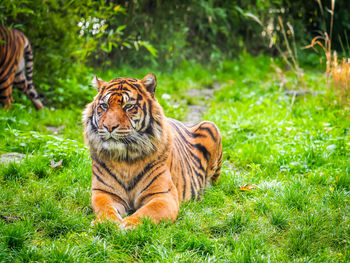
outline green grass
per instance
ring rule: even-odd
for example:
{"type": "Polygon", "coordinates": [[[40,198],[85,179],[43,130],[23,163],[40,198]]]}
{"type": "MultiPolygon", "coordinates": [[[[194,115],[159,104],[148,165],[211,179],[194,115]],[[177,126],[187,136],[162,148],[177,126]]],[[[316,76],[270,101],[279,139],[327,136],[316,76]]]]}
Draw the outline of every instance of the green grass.
{"type": "MultiPolygon", "coordinates": [[[[196,65],[186,64],[177,72],[157,74],[158,80],[157,96],[168,116],[184,120],[187,113],[187,103],[196,99],[186,97],[185,90],[205,88],[213,82],[222,82],[222,88],[214,93],[205,118],[218,124],[223,136],[224,160],[221,177],[217,185],[208,189],[202,201],[183,203],[178,219],[174,224],[167,222],[155,225],[147,221],[134,231],[121,231],[113,223],[106,223],[91,227],[90,223],[94,220],[90,202],[91,167],[89,153],[83,142],[81,118],[82,106],[65,109],[34,111],[29,104],[15,104],[11,111],[0,110],[0,153],[17,151],[28,155],[22,162],[0,166],[0,215],[21,218],[7,222],[0,218],[0,262],[115,262],[210,262],[350,262],[350,126],[349,109],[338,104],[334,95],[326,90],[324,74],[308,71],[305,77],[311,89],[322,93],[297,97],[292,106],[292,99],[279,90],[278,78],[273,72],[268,57],[253,58],[244,54],[239,60],[224,63],[212,73],[196,65]],[[51,159],[63,160],[61,168],[54,168],[50,166],[51,159]],[[47,126],[62,127],[55,135],[47,126]],[[253,185],[252,189],[246,192],[240,188],[244,185],[253,185]],[[164,93],[170,94],[170,98],[162,97],[164,93]]],[[[106,80],[121,76],[142,77],[153,70],[143,69],[136,71],[127,68],[118,71],[117,76],[111,70],[97,75],[106,80]]]]}

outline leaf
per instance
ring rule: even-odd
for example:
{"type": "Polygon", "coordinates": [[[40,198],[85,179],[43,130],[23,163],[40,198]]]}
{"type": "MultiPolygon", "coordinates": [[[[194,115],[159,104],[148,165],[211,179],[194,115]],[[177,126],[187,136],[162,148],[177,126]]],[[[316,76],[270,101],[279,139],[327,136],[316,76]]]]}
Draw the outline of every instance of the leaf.
{"type": "Polygon", "coordinates": [[[118,26],[117,30],[115,31],[118,32],[118,33],[122,31],[126,28],[126,25],[121,25],[123,26],[118,26]]]}
{"type": "Polygon", "coordinates": [[[251,13],[246,13],[244,14],[246,17],[250,17],[251,18],[260,25],[262,26],[262,23],[258,17],[251,13]]]}
{"type": "Polygon", "coordinates": [[[98,29],[100,30],[98,31],[103,31],[110,25],[107,24],[105,25],[104,25],[98,29]]]}
{"type": "Polygon", "coordinates": [[[134,41],[134,46],[137,52],[139,50],[139,46],[137,42],[138,41],[134,41]]]}
{"type": "Polygon", "coordinates": [[[62,166],[63,159],[62,159],[56,163],[55,164],[55,160],[53,159],[51,159],[50,167],[57,169],[60,169],[62,166]]]}
{"type": "Polygon", "coordinates": [[[252,184],[248,184],[240,186],[240,190],[243,191],[250,191],[255,188],[252,184]]]}
{"type": "Polygon", "coordinates": [[[106,43],[102,43],[101,45],[101,49],[107,53],[109,52],[108,48],[106,43]]]}
{"type": "Polygon", "coordinates": [[[123,42],[122,45],[128,48],[131,48],[131,45],[129,43],[125,42],[123,42]]]}
{"type": "Polygon", "coordinates": [[[122,6],[119,5],[115,6],[113,9],[116,13],[120,8],[122,6]]]}
{"type": "Polygon", "coordinates": [[[5,221],[6,225],[7,223],[11,223],[17,221],[22,221],[22,218],[18,216],[14,215],[5,216],[1,214],[0,213],[0,218],[1,218],[5,221]]]}
{"type": "Polygon", "coordinates": [[[154,57],[157,57],[157,49],[156,49],[149,43],[145,41],[140,41],[140,46],[144,46],[154,57]]]}

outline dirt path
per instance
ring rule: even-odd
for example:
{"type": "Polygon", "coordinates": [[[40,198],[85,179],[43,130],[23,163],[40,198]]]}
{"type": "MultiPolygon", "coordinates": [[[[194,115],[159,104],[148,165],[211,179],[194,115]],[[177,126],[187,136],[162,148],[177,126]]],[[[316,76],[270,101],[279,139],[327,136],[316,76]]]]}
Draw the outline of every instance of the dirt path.
{"type": "Polygon", "coordinates": [[[216,82],[212,84],[207,86],[206,88],[202,89],[193,89],[189,90],[186,92],[186,96],[190,98],[195,98],[196,103],[195,103],[188,105],[189,111],[186,118],[184,122],[189,125],[192,125],[199,122],[203,120],[203,116],[206,112],[208,108],[208,106],[207,106],[209,102],[213,97],[214,93],[215,90],[219,90],[223,84],[216,82]]]}

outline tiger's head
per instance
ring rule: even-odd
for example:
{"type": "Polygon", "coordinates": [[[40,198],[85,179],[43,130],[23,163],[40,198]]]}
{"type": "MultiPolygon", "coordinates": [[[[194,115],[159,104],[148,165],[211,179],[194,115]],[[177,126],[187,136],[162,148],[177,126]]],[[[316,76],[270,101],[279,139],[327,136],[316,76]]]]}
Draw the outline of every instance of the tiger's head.
{"type": "Polygon", "coordinates": [[[93,154],[102,155],[104,158],[109,157],[121,161],[132,161],[144,158],[153,153],[157,148],[157,144],[162,140],[163,122],[164,115],[161,107],[155,98],[156,78],[155,74],[148,74],[141,80],[130,78],[118,78],[107,82],[100,80],[95,76],[92,84],[97,88],[98,92],[92,103],[88,104],[83,114],[83,119],[85,126],[85,137],[93,154]]]}

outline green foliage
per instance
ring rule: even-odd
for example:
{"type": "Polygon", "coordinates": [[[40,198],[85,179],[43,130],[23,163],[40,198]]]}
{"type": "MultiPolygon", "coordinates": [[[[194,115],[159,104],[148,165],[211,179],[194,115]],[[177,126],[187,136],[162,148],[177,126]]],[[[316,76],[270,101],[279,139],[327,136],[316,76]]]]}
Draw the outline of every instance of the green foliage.
{"type": "MultiPolygon", "coordinates": [[[[157,74],[158,84],[156,95],[168,116],[184,119],[188,111],[186,91],[206,87],[215,82],[222,83],[221,89],[215,90],[212,100],[207,103],[208,109],[205,119],[216,122],[221,131],[223,140],[224,160],[221,176],[217,185],[207,189],[202,200],[189,202],[181,206],[180,213],[175,223],[165,222],[155,225],[148,221],[135,230],[123,231],[113,222],[98,224],[91,228],[91,223],[95,218],[90,204],[91,190],[91,163],[88,150],[83,144],[81,117],[82,107],[72,105],[72,109],[34,111],[30,106],[15,104],[11,111],[0,110],[0,153],[18,151],[28,156],[20,162],[0,166],[0,215],[15,219],[7,222],[0,216],[0,262],[32,262],[109,262],[117,260],[121,262],[204,262],[208,261],[227,262],[348,262],[350,258],[349,249],[350,245],[349,144],[349,119],[346,107],[338,104],[331,92],[304,95],[297,97],[292,105],[292,98],[280,90],[278,76],[273,72],[269,56],[255,58],[243,53],[236,61],[225,61],[216,70],[208,71],[193,63],[184,63],[182,68],[170,74],[157,74]],[[62,165],[57,168],[51,167],[51,158],[57,162],[63,158],[62,165]],[[252,185],[251,190],[243,190],[241,186],[252,185]],[[65,126],[59,130],[51,130],[52,126],[65,126]]],[[[310,88],[316,91],[323,90],[324,76],[317,72],[306,71],[305,78],[310,88]]],[[[118,76],[112,70],[101,70],[99,77],[109,80],[122,75],[126,77],[131,68],[126,67],[118,70],[118,76]]],[[[151,71],[149,67],[136,70],[134,76],[140,78],[151,71]]],[[[199,103],[198,99],[192,99],[192,103],[199,103]]]]}
{"type": "MultiPolygon", "coordinates": [[[[277,55],[276,49],[268,49],[270,42],[262,35],[267,34],[251,17],[256,16],[275,33],[273,41],[279,43],[284,51],[286,44],[281,34],[281,29],[277,19],[280,15],[289,31],[287,35],[288,41],[296,41],[298,47],[307,46],[318,31],[329,32],[330,16],[326,6],[330,10],[331,1],[322,1],[323,5],[320,9],[316,1],[303,2],[286,0],[230,1],[206,0],[174,1],[117,1],[60,1],[52,0],[44,1],[13,0],[0,2],[0,24],[20,29],[28,36],[34,51],[34,82],[39,92],[44,95],[43,101],[46,106],[58,108],[72,108],[76,105],[82,106],[89,101],[94,91],[88,86],[95,72],[78,64],[84,64],[96,69],[105,68],[121,69],[130,66],[127,75],[141,67],[164,72],[169,69],[182,68],[189,60],[205,64],[212,64],[220,68],[226,59],[236,58],[243,50],[253,54],[266,53],[277,55]]],[[[332,45],[337,50],[346,54],[350,52],[349,44],[350,16],[346,11],[350,8],[349,1],[337,1],[335,10],[332,45]]],[[[319,66],[319,58],[310,57],[313,51],[307,52],[298,50],[298,58],[314,67],[319,66]]],[[[17,98],[25,96],[16,92],[15,100],[25,104],[24,100],[17,98]]]]}
{"type": "MultiPolygon", "coordinates": [[[[89,71],[75,64],[85,62],[89,56],[97,61],[104,61],[109,65],[108,54],[123,47],[132,47],[132,35],[122,36],[126,25],[121,23],[115,24],[115,17],[125,16],[125,9],[119,5],[116,6],[112,3],[106,3],[102,1],[70,1],[66,2],[54,1],[37,1],[16,0],[0,2],[0,24],[21,29],[30,40],[34,54],[34,83],[40,93],[44,94],[44,104],[48,106],[71,107],[77,104],[81,106],[87,103],[87,97],[92,94],[89,87],[93,74],[89,74],[89,71]]],[[[151,54],[155,55],[156,51],[151,44],[146,41],[138,41],[139,46],[145,47],[151,54]]]]}

